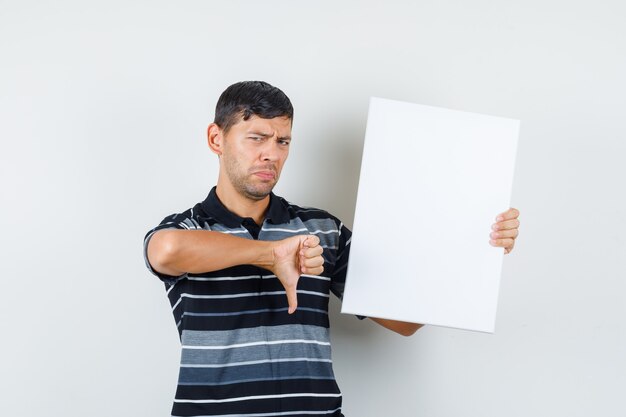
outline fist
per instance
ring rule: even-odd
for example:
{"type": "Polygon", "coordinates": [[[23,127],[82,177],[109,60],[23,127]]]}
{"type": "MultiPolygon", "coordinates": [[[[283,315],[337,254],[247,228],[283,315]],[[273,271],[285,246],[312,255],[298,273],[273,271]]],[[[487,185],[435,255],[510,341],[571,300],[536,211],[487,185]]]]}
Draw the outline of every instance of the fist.
{"type": "Polygon", "coordinates": [[[320,241],[318,237],[314,235],[298,235],[275,242],[273,248],[273,264],[270,269],[277,277],[285,289],[289,306],[288,312],[291,314],[297,309],[297,295],[296,290],[298,281],[301,274],[318,275],[322,273],[324,260],[322,256],[323,248],[319,245],[320,241]]]}

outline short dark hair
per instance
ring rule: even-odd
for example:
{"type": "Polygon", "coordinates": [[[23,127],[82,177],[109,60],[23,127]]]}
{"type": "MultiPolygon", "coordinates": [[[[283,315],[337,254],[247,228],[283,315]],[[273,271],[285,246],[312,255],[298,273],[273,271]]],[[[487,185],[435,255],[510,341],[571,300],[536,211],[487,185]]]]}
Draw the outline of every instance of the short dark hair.
{"type": "Polygon", "coordinates": [[[220,96],[216,106],[214,122],[226,133],[232,126],[238,122],[242,115],[243,120],[247,120],[253,115],[263,118],[271,118],[285,116],[293,122],[293,108],[291,102],[284,92],[264,81],[243,81],[230,85],[220,96]]]}

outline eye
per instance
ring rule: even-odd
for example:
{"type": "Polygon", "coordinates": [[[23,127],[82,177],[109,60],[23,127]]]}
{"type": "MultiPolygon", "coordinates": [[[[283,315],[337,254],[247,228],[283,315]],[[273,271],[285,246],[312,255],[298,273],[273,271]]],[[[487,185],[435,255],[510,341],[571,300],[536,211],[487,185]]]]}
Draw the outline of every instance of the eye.
{"type": "Polygon", "coordinates": [[[257,142],[261,141],[263,139],[260,137],[249,137],[249,139],[250,139],[257,142]]]}
{"type": "Polygon", "coordinates": [[[278,142],[282,145],[288,146],[290,143],[290,141],[286,140],[282,140],[278,142]]]}

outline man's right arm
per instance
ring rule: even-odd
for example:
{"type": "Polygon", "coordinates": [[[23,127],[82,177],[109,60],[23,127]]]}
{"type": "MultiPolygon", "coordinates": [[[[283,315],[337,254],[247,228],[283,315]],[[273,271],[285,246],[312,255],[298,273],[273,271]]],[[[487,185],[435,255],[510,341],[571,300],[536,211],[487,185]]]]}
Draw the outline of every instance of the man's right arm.
{"type": "Polygon", "coordinates": [[[249,264],[267,269],[271,268],[274,262],[272,241],[262,241],[247,239],[213,231],[203,230],[180,230],[166,229],[155,232],[148,243],[147,254],[149,262],[156,271],[173,276],[178,276],[184,273],[197,273],[210,272],[238,265],[249,264]]]}
{"type": "Polygon", "coordinates": [[[203,230],[185,230],[164,229],[154,232],[147,244],[147,259],[152,268],[160,273],[176,277],[188,273],[198,273],[211,272],[238,265],[254,265],[268,270],[275,274],[285,288],[289,306],[289,314],[293,313],[297,306],[296,288],[300,274],[320,275],[323,271],[324,259],[322,255],[323,251],[318,237],[314,235],[298,235],[277,241],[261,241],[242,238],[219,232],[203,230]]]}

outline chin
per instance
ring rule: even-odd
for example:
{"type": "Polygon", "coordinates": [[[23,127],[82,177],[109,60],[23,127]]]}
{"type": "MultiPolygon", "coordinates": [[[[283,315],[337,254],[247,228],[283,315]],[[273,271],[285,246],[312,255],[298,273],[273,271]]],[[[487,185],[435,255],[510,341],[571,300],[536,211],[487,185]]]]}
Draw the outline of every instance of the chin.
{"type": "Polygon", "coordinates": [[[271,192],[272,191],[274,186],[272,185],[271,187],[260,189],[256,188],[252,189],[249,188],[245,190],[245,195],[252,199],[261,200],[268,196],[271,192]]]}

